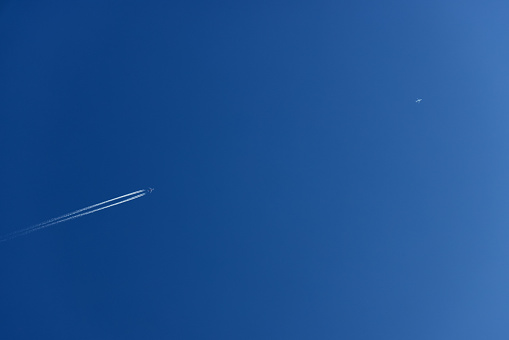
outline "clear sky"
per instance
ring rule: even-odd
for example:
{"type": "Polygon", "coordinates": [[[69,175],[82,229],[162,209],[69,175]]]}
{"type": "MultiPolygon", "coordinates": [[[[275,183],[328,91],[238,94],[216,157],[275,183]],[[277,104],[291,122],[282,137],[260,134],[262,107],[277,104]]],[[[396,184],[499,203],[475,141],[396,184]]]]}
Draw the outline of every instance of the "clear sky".
{"type": "Polygon", "coordinates": [[[156,189],[151,195],[0,244],[0,339],[507,339],[509,335],[509,141],[508,137],[509,43],[509,2],[505,1],[180,1],[6,1],[0,2],[0,206],[0,234],[8,233],[101,201],[151,186],[156,189]]]}

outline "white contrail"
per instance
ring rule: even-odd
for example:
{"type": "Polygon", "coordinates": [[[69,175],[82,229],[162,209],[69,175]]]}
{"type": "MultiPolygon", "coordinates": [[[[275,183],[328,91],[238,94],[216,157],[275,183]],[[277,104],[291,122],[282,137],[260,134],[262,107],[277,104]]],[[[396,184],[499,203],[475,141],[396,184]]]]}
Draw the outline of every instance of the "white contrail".
{"type": "Polygon", "coordinates": [[[128,194],[96,204],[75,211],[33,226],[20,230],[10,233],[5,235],[0,238],[0,242],[6,241],[17,237],[26,235],[35,231],[41,229],[63,222],[68,221],[80,217],[117,205],[127,202],[146,195],[146,190],[141,190],[128,194]],[[110,202],[117,201],[123,197],[128,197],[118,202],[112,203],[105,206],[101,206],[110,202]]]}
{"type": "Polygon", "coordinates": [[[106,204],[106,203],[118,200],[122,198],[138,194],[142,192],[146,192],[146,190],[139,190],[134,192],[124,195],[105,201],[80,209],[58,217],[49,220],[27,228],[4,235],[0,241],[4,239],[4,238],[8,238],[14,234],[23,233],[33,229],[38,229],[43,226],[54,222],[58,220],[65,219],[73,215],[79,214],[81,212],[86,211],[99,206],[106,204]]]}
{"type": "Polygon", "coordinates": [[[51,223],[47,223],[43,225],[38,225],[6,235],[6,237],[1,239],[0,242],[3,241],[28,234],[40,229],[42,229],[56,224],[74,219],[80,217],[102,210],[110,207],[124,203],[146,195],[146,193],[142,193],[133,197],[130,197],[119,202],[113,203],[106,206],[94,209],[95,210],[88,211],[62,219],[60,219],[51,223]]]}
{"type": "Polygon", "coordinates": [[[134,192],[124,195],[105,201],[86,207],[69,213],[49,220],[33,226],[26,229],[26,230],[39,227],[40,226],[50,223],[54,222],[54,221],[66,218],[72,215],[79,214],[79,213],[105,204],[109,202],[115,201],[125,197],[135,195],[146,191],[144,190],[139,190],[134,192]]]}

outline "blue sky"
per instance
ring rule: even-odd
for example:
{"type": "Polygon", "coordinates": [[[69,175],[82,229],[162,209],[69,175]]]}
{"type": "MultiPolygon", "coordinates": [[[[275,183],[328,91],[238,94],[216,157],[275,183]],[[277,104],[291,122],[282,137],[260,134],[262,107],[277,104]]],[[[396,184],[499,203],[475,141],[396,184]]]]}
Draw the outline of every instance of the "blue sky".
{"type": "Polygon", "coordinates": [[[425,339],[507,339],[509,308],[509,240],[508,119],[509,53],[507,42],[509,4],[502,1],[360,2],[245,2],[87,1],[10,1],[0,3],[0,174],[2,189],[0,234],[8,233],[101,201],[151,186],[156,189],[151,195],[0,244],[0,338],[5,339],[425,339]]]}

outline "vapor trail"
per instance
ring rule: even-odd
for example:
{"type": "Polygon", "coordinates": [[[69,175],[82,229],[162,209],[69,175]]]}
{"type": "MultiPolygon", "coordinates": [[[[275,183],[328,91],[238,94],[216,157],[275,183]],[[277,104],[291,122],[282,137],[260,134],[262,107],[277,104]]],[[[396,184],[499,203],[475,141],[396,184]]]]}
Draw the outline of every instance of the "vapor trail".
{"type": "Polygon", "coordinates": [[[63,222],[67,221],[90,214],[111,207],[127,202],[146,195],[146,190],[140,190],[132,193],[120,196],[116,198],[101,202],[72,212],[36,225],[4,235],[0,239],[0,243],[17,237],[26,235],[35,231],[41,229],[63,222]],[[110,202],[117,201],[122,198],[126,199],[104,206],[103,205],[110,202]]]}
{"type": "Polygon", "coordinates": [[[106,204],[106,203],[118,200],[122,198],[138,194],[147,190],[139,190],[134,192],[124,195],[108,200],[83,208],[55,218],[49,220],[27,228],[4,235],[4,236],[0,241],[4,238],[8,238],[14,234],[23,233],[33,229],[38,229],[43,226],[54,222],[58,220],[65,219],[71,216],[90,209],[106,204]]]}
{"type": "Polygon", "coordinates": [[[69,213],[49,220],[30,227],[24,230],[26,230],[34,228],[50,223],[51,223],[57,220],[64,219],[72,215],[78,214],[81,212],[91,209],[95,207],[100,206],[109,202],[115,201],[125,197],[135,195],[146,191],[144,190],[140,190],[124,195],[108,200],[77,210],[69,213]]]}

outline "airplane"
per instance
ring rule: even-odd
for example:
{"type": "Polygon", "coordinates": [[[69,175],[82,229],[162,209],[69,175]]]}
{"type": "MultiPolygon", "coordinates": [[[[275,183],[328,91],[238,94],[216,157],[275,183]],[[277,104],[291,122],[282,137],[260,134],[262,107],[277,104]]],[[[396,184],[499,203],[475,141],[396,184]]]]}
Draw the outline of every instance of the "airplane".
{"type": "Polygon", "coordinates": [[[151,192],[155,189],[153,188],[151,188],[149,187],[148,189],[149,193],[153,193],[151,192]]]}
{"type": "Polygon", "coordinates": [[[418,98],[416,101],[416,103],[419,103],[423,100],[418,98]]]}

